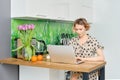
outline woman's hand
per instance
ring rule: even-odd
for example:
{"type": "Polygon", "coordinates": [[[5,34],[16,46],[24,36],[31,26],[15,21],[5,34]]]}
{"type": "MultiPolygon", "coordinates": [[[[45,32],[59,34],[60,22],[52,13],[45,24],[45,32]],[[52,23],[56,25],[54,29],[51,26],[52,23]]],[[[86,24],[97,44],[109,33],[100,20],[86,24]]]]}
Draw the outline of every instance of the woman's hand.
{"type": "Polygon", "coordinates": [[[76,61],[86,61],[86,58],[78,57],[76,57],[76,61]]]}

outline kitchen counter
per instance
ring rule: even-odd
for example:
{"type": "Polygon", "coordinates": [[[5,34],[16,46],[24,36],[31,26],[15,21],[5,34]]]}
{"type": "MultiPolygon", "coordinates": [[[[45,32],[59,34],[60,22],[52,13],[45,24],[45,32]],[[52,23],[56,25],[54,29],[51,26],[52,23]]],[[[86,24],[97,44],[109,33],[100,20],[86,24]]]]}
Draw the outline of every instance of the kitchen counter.
{"type": "Polygon", "coordinates": [[[0,63],[3,64],[8,64],[17,65],[30,66],[39,67],[48,68],[62,70],[63,70],[78,71],[84,73],[83,77],[84,79],[82,80],[87,80],[88,78],[89,73],[96,71],[94,70],[99,70],[102,76],[101,75],[100,80],[104,80],[104,76],[105,70],[104,72],[104,67],[106,63],[107,62],[87,62],[87,61],[83,63],[77,65],[75,64],[71,64],[57,63],[50,62],[44,61],[39,61],[35,62],[27,61],[19,59],[13,58],[8,58],[0,60],[0,63]],[[85,74],[85,79],[84,77],[85,74]]]}
{"type": "Polygon", "coordinates": [[[105,62],[85,62],[77,65],[75,64],[70,64],[60,63],[56,63],[44,61],[39,61],[35,62],[27,61],[19,59],[13,58],[9,58],[1,60],[0,59],[0,63],[5,64],[21,65],[32,66],[38,67],[51,68],[56,69],[69,70],[73,71],[86,72],[90,72],[101,67],[105,65],[105,62]]]}

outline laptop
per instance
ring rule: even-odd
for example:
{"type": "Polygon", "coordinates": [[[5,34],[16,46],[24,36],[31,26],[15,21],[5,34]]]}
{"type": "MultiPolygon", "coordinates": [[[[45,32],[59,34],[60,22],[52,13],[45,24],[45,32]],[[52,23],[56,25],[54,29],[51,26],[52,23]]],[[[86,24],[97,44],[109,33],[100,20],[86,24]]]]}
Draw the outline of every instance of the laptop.
{"type": "Polygon", "coordinates": [[[47,49],[50,55],[51,62],[63,63],[74,64],[79,64],[83,62],[83,61],[80,60],[76,61],[75,56],[75,54],[72,46],[64,45],[47,45],[47,49]]]}

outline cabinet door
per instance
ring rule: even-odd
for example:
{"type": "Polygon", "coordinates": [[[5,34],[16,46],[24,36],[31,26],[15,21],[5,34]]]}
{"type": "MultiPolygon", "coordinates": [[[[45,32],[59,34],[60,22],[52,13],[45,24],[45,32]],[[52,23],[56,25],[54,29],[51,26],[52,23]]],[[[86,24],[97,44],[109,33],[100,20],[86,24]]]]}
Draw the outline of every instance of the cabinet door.
{"type": "Polygon", "coordinates": [[[69,14],[68,10],[69,8],[66,0],[58,0],[60,1],[54,0],[27,0],[26,4],[28,4],[26,6],[27,14],[30,15],[41,17],[43,17],[55,19],[64,19],[68,18],[68,14],[69,14]]]}
{"type": "Polygon", "coordinates": [[[32,17],[43,18],[54,19],[58,19],[62,20],[63,18],[63,20],[68,18],[69,14],[69,7],[67,3],[67,0],[58,0],[60,1],[54,0],[16,0],[18,1],[14,0],[11,0],[11,11],[12,17],[32,17]]]}
{"type": "Polygon", "coordinates": [[[93,6],[92,2],[93,4],[92,0],[76,0],[76,2],[73,1],[75,0],[70,0],[69,3],[70,14],[69,12],[70,16],[69,15],[70,20],[74,20],[73,21],[78,18],[83,17],[81,18],[86,18],[89,22],[93,22],[92,21],[93,16],[92,18],[93,11],[92,4],[93,6]]]}
{"type": "Polygon", "coordinates": [[[52,17],[54,17],[55,19],[62,20],[67,20],[69,17],[69,4],[67,3],[55,3],[53,4],[52,5],[51,13],[52,17]]]}
{"type": "Polygon", "coordinates": [[[11,17],[17,17],[25,15],[24,16],[26,15],[26,11],[25,13],[26,10],[25,5],[26,5],[26,1],[24,0],[11,0],[11,17]]]}
{"type": "Polygon", "coordinates": [[[50,5],[50,0],[26,0],[26,11],[27,15],[41,17],[48,17],[50,13],[51,8],[50,5]]]}
{"type": "Polygon", "coordinates": [[[59,70],[46,68],[38,67],[22,66],[20,66],[19,69],[19,80],[65,80],[65,71],[63,70],[59,70]]]}

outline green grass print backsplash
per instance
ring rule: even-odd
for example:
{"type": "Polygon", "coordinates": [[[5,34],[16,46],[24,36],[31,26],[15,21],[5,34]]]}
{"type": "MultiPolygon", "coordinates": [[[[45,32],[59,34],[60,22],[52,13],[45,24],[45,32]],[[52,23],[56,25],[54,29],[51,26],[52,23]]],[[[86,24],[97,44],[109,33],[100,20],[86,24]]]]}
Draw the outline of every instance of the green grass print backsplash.
{"type": "MultiPolygon", "coordinates": [[[[73,23],[72,22],[64,21],[47,20],[42,19],[40,20],[28,20],[16,19],[12,19],[11,24],[11,46],[13,50],[16,46],[15,41],[16,38],[19,38],[18,30],[17,29],[18,25],[27,24],[34,24],[35,26],[34,32],[34,36],[33,37],[39,40],[44,40],[46,44],[52,44],[59,45],[60,43],[60,36],[62,33],[66,33],[74,35],[73,31],[72,33],[72,29],[73,23]]],[[[14,53],[12,51],[12,57],[14,53]]]]}

